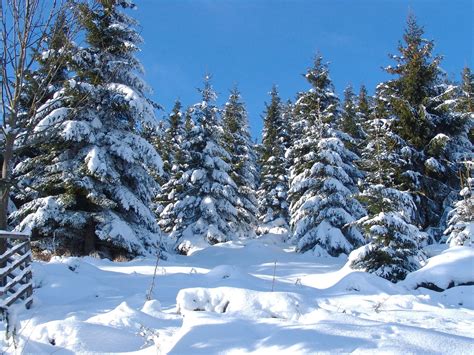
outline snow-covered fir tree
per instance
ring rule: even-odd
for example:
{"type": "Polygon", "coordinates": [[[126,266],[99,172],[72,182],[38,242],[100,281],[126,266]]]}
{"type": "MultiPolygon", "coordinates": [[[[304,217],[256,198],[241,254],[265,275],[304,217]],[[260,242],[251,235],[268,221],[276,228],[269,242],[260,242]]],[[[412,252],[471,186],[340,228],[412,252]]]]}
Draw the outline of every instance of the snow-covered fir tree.
{"type": "Polygon", "coordinates": [[[465,162],[465,169],[463,176],[462,188],[460,192],[460,200],[454,204],[454,209],[449,214],[449,218],[448,227],[445,232],[447,239],[447,243],[451,246],[457,246],[461,245],[472,246],[474,245],[474,195],[473,191],[474,185],[474,179],[472,175],[474,171],[474,160],[465,162]]]}
{"type": "Polygon", "coordinates": [[[185,112],[184,127],[185,135],[188,136],[189,136],[193,129],[195,125],[193,119],[192,114],[193,110],[192,107],[188,107],[185,112]]]}
{"type": "Polygon", "coordinates": [[[182,147],[185,134],[182,107],[180,100],[176,100],[172,111],[167,120],[167,124],[164,132],[163,143],[163,153],[161,153],[163,161],[163,169],[166,176],[170,175],[174,169],[179,169],[179,166],[183,164],[183,153],[182,147]]]}
{"type": "Polygon", "coordinates": [[[286,150],[290,148],[294,139],[294,133],[292,129],[294,106],[290,99],[286,101],[288,102],[282,104],[281,114],[282,116],[282,123],[281,136],[280,140],[286,150]]]}
{"type": "Polygon", "coordinates": [[[364,215],[364,210],[354,196],[357,192],[357,178],[361,175],[352,162],[358,157],[345,147],[341,138],[346,136],[336,129],[338,101],[332,86],[327,65],[323,63],[321,56],[317,56],[313,67],[308,70],[306,77],[312,87],[308,92],[301,93],[295,105],[294,120],[300,121],[299,126],[304,130],[300,134],[300,138],[293,142],[293,147],[288,151],[288,156],[291,161],[289,198],[293,239],[297,244],[297,251],[304,252],[311,250],[318,255],[338,255],[342,253],[348,253],[363,243],[362,235],[356,226],[350,224],[364,215]]]}
{"type": "MultiPolygon", "coordinates": [[[[342,106],[342,111],[340,123],[340,130],[345,133],[346,133],[351,137],[353,141],[352,145],[354,150],[360,145],[364,138],[364,134],[362,126],[365,113],[363,114],[359,112],[358,105],[356,101],[356,97],[351,86],[348,86],[344,91],[344,100],[342,106]]],[[[366,102],[362,102],[362,107],[365,109],[366,102]]]]}
{"type": "Polygon", "coordinates": [[[179,253],[187,254],[197,248],[201,248],[215,243],[224,242],[242,234],[241,224],[238,220],[238,190],[237,186],[230,176],[232,166],[225,161],[230,161],[230,156],[221,144],[223,131],[219,121],[219,109],[215,106],[216,95],[211,85],[209,76],[206,76],[204,88],[200,90],[202,97],[202,101],[194,106],[192,111],[195,123],[184,147],[189,153],[190,158],[187,169],[176,183],[180,186],[176,199],[176,203],[168,205],[163,212],[175,217],[175,222],[170,236],[176,239],[176,249],[179,253]]]}
{"type": "Polygon", "coordinates": [[[424,259],[421,246],[425,239],[425,235],[413,224],[417,208],[410,194],[405,189],[403,179],[400,179],[401,171],[405,170],[407,157],[411,157],[411,152],[407,146],[406,142],[395,133],[393,127],[396,118],[388,116],[388,110],[383,109],[386,100],[384,96],[385,86],[380,84],[377,91],[377,103],[375,112],[381,116],[372,118],[366,126],[368,136],[367,145],[363,150],[359,165],[365,172],[363,191],[359,198],[367,208],[368,215],[355,222],[364,232],[367,244],[351,253],[349,257],[349,265],[353,268],[370,272],[394,282],[404,279],[407,274],[419,268],[424,259]]]}
{"type": "MultiPolygon", "coordinates": [[[[425,155],[424,165],[425,185],[431,184],[433,188],[446,195],[443,206],[450,202],[450,198],[460,190],[459,178],[459,171],[464,168],[464,162],[474,159],[473,141],[470,136],[474,127],[474,114],[469,105],[469,94],[466,94],[466,80],[460,85],[447,81],[440,82],[433,87],[433,95],[426,102],[427,111],[434,122],[434,135],[423,151],[425,155]],[[445,191],[438,187],[443,186],[445,191]]],[[[438,191],[429,191],[431,196],[438,191]]]]}
{"type": "Polygon", "coordinates": [[[162,182],[162,186],[156,200],[159,218],[158,222],[163,232],[169,233],[174,227],[176,217],[172,213],[172,205],[177,202],[178,192],[181,188],[179,182],[189,162],[189,153],[186,148],[188,133],[185,128],[185,123],[183,119],[182,106],[179,100],[177,100],[167,121],[167,128],[164,130],[161,156],[165,156],[164,161],[164,173],[165,179],[161,178],[162,182]]]}
{"type": "Polygon", "coordinates": [[[265,232],[274,227],[288,228],[288,205],[287,200],[288,184],[287,165],[285,155],[289,137],[285,120],[283,116],[281,100],[278,93],[276,86],[273,86],[271,93],[271,101],[266,106],[262,141],[259,154],[260,176],[260,185],[257,195],[258,199],[260,227],[261,232],[265,232]]]}
{"type": "Polygon", "coordinates": [[[359,117],[358,120],[362,124],[368,120],[371,114],[372,108],[372,98],[369,96],[366,88],[365,85],[361,85],[357,99],[357,113],[359,117]]]}
{"type": "Polygon", "coordinates": [[[42,246],[69,251],[74,254],[87,254],[95,250],[103,251],[105,255],[123,254],[130,255],[155,253],[159,247],[160,232],[150,205],[158,186],[150,172],[161,170],[162,161],[152,145],[142,137],[143,127],[152,126],[156,123],[153,103],[146,98],[148,87],[141,77],[142,67],[134,55],[141,40],[135,28],[138,24],[121,10],[135,7],[129,0],[117,1],[99,1],[93,8],[84,3],[78,3],[79,20],[84,28],[87,47],[79,49],[70,60],[71,76],[65,84],[63,92],[58,93],[62,103],[42,119],[36,130],[50,136],[48,146],[43,150],[55,155],[45,160],[40,173],[34,174],[23,172],[23,163],[15,168],[24,183],[37,191],[12,217],[18,224],[18,230],[31,230],[34,238],[39,238],[42,246]],[[56,125],[53,135],[49,128],[56,125]]]}
{"type": "Polygon", "coordinates": [[[474,184],[474,152],[472,146],[474,139],[474,77],[469,68],[465,67],[463,71],[462,76],[462,83],[458,88],[455,100],[448,100],[449,105],[448,110],[452,114],[456,114],[460,120],[465,122],[464,126],[464,130],[453,139],[447,140],[445,147],[448,154],[447,158],[453,161],[461,162],[459,172],[461,190],[459,194],[459,200],[454,203],[454,209],[448,213],[448,227],[445,232],[447,238],[447,242],[450,246],[465,245],[473,245],[474,241],[474,196],[473,192],[474,184]]]}
{"type": "MultiPolygon", "coordinates": [[[[71,15],[64,9],[59,14],[48,35],[47,47],[43,52],[35,53],[34,58],[39,67],[35,70],[27,74],[25,84],[25,94],[22,98],[22,111],[20,115],[29,121],[31,127],[38,125],[37,129],[29,132],[18,139],[16,148],[18,157],[13,174],[13,179],[17,181],[16,185],[11,195],[17,207],[39,196],[38,188],[33,181],[43,174],[43,167],[51,162],[58,154],[57,150],[51,149],[50,140],[55,133],[56,126],[54,122],[44,126],[44,119],[64,112],[65,85],[68,79],[68,66],[72,57],[77,50],[72,40],[72,28],[65,25],[71,15]]],[[[46,190],[51,182],[47,182],[42,188],[46,190]]],[[[14,218],[10,218],[15,226],[18,222],[14,218]]]]}
{"type": "Polygon", "coordinates": [[[364,229],[368,243],[352,252],[349,256],[349,263],[352,268],[369,272],[377,275],[393,282],[403,280],[408,273],[418,269],[425,258],[419,246],[419,240],[423,234],[417,227],[410,223],[411,218],[407,215],[412,213],[412,209],[416,208],[409,194],[393,188],[387,188],[382,185],[373,185],[365,189],[362,197],[368,202],[369,215],[358,221],[358,225],[364,229]]]}
{"type": "Polygon", "coordinates": [[[444,226],[443,212],[459,188],[457,173],[459,166],[459,159],[447,159],[448,150],[471,150],[465,143],[466,124],[455,111],[447,108],[453,103],[452,94],[456,91],[454,86],[446,82],[439,66],[442,57],[432,55],[434,43],[423,38],[424,30],[418,25],[414,16],[409,15],[403,41],[398,48],[399,54],[391,57],[397,65],[385,68],[388,73],[395,75],[394,79],[384,83],[386,87],[386,98],[389,112],[396,119],[391,123],[394,130],[408,145],[405,153],[406,167],[399,177],[404,180],[406,190],[410,192],[417,207],[414,222],[422,228],[430,232],[432,239],[439,238],[444,226]]]}
{"type": "Polygon", "coordinates": [[[222,142],[223,146],[230,156],[230,175],[233,181],[237,184],[238,190],[238,201],[237,205],[238,217],[241,227],[247,234],[252,235],[258,223],[257,216],[258,212],[256,195],[256,191],[258,180],[256,162],[257,158],[251,138],[246,109],[241,99],[240,93],[237,89],[233,89],[225,106],[223,114],[222,125],[223,129],[222,142]]]}

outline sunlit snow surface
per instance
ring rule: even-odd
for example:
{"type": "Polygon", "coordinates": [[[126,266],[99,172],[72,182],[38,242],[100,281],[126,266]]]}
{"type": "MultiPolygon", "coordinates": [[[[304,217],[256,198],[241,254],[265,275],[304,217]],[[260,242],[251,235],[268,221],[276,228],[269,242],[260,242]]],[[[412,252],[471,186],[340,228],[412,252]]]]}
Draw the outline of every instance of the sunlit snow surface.
{"type": "MultiPolygon", "coordinates": [[[[462,274],[462,281],[474,280],[474,253],[472,248],[462,247],[443,252],[427,265],[427,269],[396,285],[372,275],[351,271],[345,267],[346,258],[322,258],[294,253],[275,236],[268,235],[258,240],[227,243],[207,248],[188,256],[173,256],[167,261],[160,261],[152,301],[145,301],[155,266],[155,259],[142,259],[121,263],[91,258],[54,258],[50,263],[34,262],[35,300],[31,310],[17,310],[18,335],[17,353],[51,354],[94,353],[190,354],[241,353],[282,354],[337,353],[462,354],[474,353],[474,286],[458,286],[439,293],[422,288],[412,290],[416,280],[430,281],[439,285],[449,284],[443,271],[462,274]]],[[[2,344],[4,352],[15,353],[14,345],[2,344]]]]}

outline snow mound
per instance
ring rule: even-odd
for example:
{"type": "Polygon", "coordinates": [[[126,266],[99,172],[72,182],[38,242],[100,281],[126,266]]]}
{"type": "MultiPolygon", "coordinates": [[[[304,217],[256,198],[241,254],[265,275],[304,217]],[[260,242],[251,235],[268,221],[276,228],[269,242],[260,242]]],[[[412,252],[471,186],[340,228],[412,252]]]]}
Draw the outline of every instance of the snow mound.
{"type": "Polygon", "coordinates": [[[231,278],[241,278],[247,275],[240,270],[240,269],[234,266],[228,265],[220,265],[210,270],[206,275],[206,277],[212,280],[217,280],[231,278]]]}
{"type": "Polygon", "coordinates": [[[353,271],[344,277],[333,286],[326,291],[333,294],[336,293],[347,294],[347,292],[359,292],[362,294],[376,294],[383,293],[390,294],[394,293],[395,285],[389,281],[370,273],[359,271],[353,271]]]}
{"type": "Polygon", "coordinates": [[[144,327],[151,328],[156,328],[159,324],[156,318],[144,313],[144,312],[135,310],[128,305],[127,302],[123,302],[112,310],[89,318],[86,322],[119,329],[134,329],[139,330],[144,327]]]}
{"type": "Polygon", "coordinates": [[[99,295],[108,293],[110,289],[108,286],[98,280],[93,276],[100,272],[98,268],[86,262],[82,259],[73,257],[53,257],[49,263],[38,263],[34,265],[33,279],[35,290],[35,295],[40,297],[42,305],[66,305],[81,300],[94,299],[99,295]]]}
{"type": "Polygon", "coordinates": [[[299,318],[301,314],[306,312],[307,307],[301,296],[293,293],[281,292],[264,292],[248,290],[239,288],[223,287],[209,289],[203,288],[195,288],[183,289],[179,291],[176,301],[178,313],[184,314],[187,311],[203,311],[219,313],[223,313],[256,319],[265,318],[274,318],[295,320],[299,318]]]}
{"type": "Polygon", "coordinates": [[[407,275],[406,279],[399,284],[411,289],[416,289],[420,287],[425,287],[439,291],[459,285],[467,285],[474,284],[474,248],[465,246],[460,246],[456,247],[452,247],[444,251],[439,255],[430,258],[425,266],[421,269],[407,275]]]}
{"type": "Polygon", "coordinates": [[[161,304],[158,300],[148,300],[150,301],[146,301],[141,311],[142,312],[153,317],[158,317],[162,315],[162,311],[161,304]]]}
{"type": "Polygon", "coordinates": [[[64,320],[57,320],[38,325],[31,334],[30,341],[25,351],[27,353],[51,353],[63,350],[65,354],[69,351],[76,353],[111,353],[116,352],[118,348],[123,352],[132,351],[139,349],[144,345],[144,341],[142,337],[131,332],[125,332],[105,326],[96,324],[90,324],[78,321],[73,316],[64,320]],[[42,344],[50,344],[48,346],[42,344]]]}

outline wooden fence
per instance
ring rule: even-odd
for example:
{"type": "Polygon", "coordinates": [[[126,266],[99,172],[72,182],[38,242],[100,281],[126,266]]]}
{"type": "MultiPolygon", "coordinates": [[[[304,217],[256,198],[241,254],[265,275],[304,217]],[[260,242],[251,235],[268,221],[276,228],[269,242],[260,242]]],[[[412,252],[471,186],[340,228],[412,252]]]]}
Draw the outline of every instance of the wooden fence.
{"type": "Polygon", "coordinates": [[[33,290],[32,286],[31,255],[30,238],[28,234],[17,233],[4,231],[0,231],[0,309],[5,310],[13,304],[21,301],[27,308],[31,307],[33,290]]]}

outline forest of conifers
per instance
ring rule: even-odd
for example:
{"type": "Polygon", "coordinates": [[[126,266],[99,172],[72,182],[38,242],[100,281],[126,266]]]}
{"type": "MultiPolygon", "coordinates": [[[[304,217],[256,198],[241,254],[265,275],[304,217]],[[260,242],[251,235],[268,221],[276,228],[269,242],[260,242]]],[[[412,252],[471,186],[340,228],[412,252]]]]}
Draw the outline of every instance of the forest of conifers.
{"type": "Polygon", "coordinates": [[[421,248],[428,244],[471,245],[473,236],[473,202],[474,76],[467,66],[458,81],[453,81],[441,71],[442,58],[434,55],[434,42],[424,38],[424,30],[410,14],[395,56],[391,56],[393,64],[385,69],[392,79],[355,93],[349,85],[341,98],[336,95],[326,60],[318,53],[304,76],[311,89],[296,93],[293,100],[283,103],[274,85],[263,115],[264,127],[260,144],[253,143],[245,106],[237,87],[232,88],[226,105],[218,107],[210,76],[206,74],[200,93],[202,100],[186,108],[178,100],[166,119],[158,119],[159,105],[148,98],[149,87],[142,77],[143,68],[135,55],[142,40],[137,31],[138,23],[124,12],[134,6],[129,0],[92,2],[74,1],[58,11],[47,27],[45,45],[31,46],[27,60],[33,62],[17,82],[6,79],[12,72],[2,71],[2,87],[13,86],[1,91],[4,116],[2,143],[2,207],[8,206],[8,219],[3,218],[1,228],[30,232],[37,251],[58,254],[87,255],[93,253],[109,258],[156,254],[164,258],[170,253],[188,254],[207,245],[271,233],[285,233],[287,242],[296,246],[297,252],[326,256],[349,255],[353,268],[369,271],[395,282],[420,267],[425,257],[421,248]]]}

